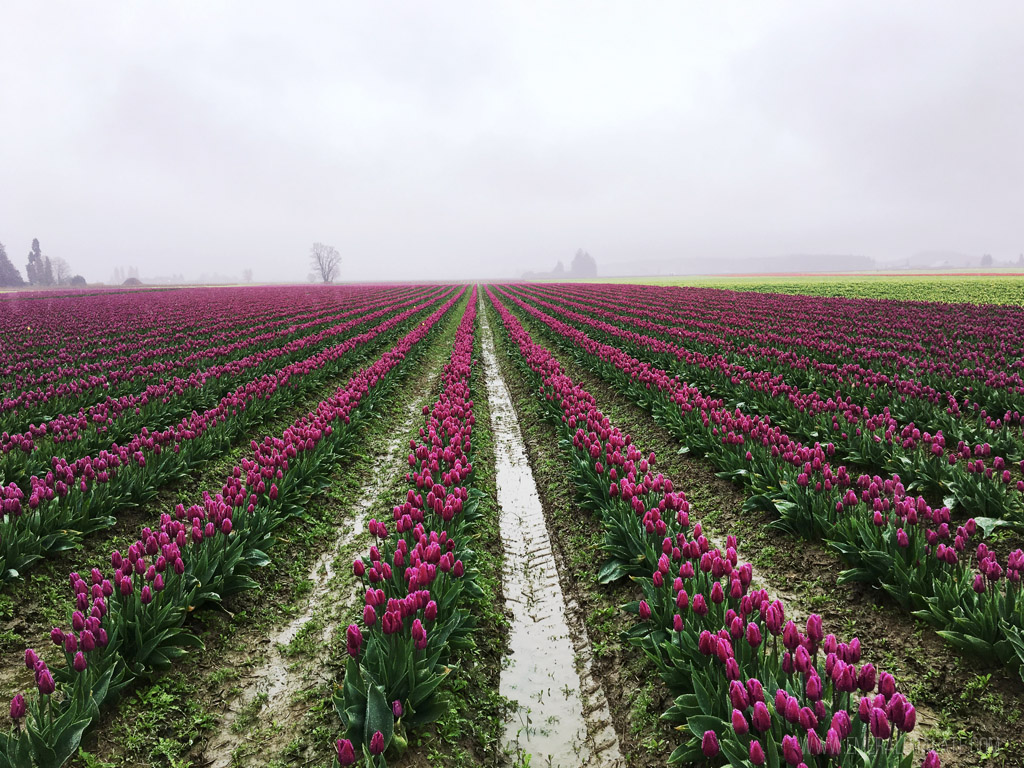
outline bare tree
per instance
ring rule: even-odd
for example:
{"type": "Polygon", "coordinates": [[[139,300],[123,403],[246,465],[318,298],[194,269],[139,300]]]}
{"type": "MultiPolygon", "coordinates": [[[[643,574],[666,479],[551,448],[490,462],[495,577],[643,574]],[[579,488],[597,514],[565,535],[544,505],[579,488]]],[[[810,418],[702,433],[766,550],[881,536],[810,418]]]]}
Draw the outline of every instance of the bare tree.
{"type": "Polygon", "coordinates": [[[311,248],[310,262],[315,276],[319,277],[325,285],[333,282],[339,270],[341,259],[339,252],[333,247],[316,241],[311,248]]]}
{"type": "Polygon", "coordinates": [[[74,274],[69,264],[61,257],[53,257],[52,264],[54,277],[56,285],[64,285],[69,284],[74,274]]]}
{"type": "Polygon", "coordinates": [[[250,268],[245,268],[242,273],[243,280],[245,283],[249,283],[253,282],[253,270],[250,268]]]}

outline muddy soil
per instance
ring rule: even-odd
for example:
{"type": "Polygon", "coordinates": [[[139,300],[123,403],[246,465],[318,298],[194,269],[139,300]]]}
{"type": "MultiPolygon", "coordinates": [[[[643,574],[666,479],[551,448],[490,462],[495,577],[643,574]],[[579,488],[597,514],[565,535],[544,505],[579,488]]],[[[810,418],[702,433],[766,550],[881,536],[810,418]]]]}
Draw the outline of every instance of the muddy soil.
{"type": "Polygon", "coordinates": [[[592,655],[584,626],[567,619],[565,602],[541,504],[509,392],[500,374],[487,315],[482,314],[484,351],[492,429],[496,444],[496,479],[505,562],[503,579],[508,609],[513,615],[509,644],[511,654],[501,674],[501,693],[520,705],[506,728],[506,744],[520,762],[529,754],[533,762],[560,768],[621,768],[623,762],[602,689],[589,676],[592,655]]]}
{"type": "Polygon", "coordinates": [[[569,621],[585,628],[593,649],[584,686],[603,690],[625,765],[634,768],[652,768],[664,766],[673,749],[680,743],[679,734],[657,718],[672,704],[672,697],[643,657],[622,641],[622,634],[633,622],[618,607],[637,598],[640,591],[629,582],[601,586],[597,581],[602,536],[600,522],[577,504],[571,479],[565,471],[565,457],[558,446],[558,434],[542,415],[536,399],[536,390],[509,356],[520,354],[509,343],[488,300],[488,318],[495,332],[496,356],[518,420],[545,513],[566,600],[566,611],[569,621]]]}

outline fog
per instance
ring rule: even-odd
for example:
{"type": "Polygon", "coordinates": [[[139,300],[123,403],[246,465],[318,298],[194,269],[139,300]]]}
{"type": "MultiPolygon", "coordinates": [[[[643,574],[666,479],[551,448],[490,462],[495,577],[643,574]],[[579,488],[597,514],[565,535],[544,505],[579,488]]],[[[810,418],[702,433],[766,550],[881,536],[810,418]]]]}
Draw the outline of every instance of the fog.
{"type": "Polygon", "coordinates": [[[1014,2],[527,3],[201,2],[99,4],[51,1],[6,4],[0,19],[0,241],[23,274],[32,237],[91,281],[110,281],[116,267],[136,267],[143,279],[166,276],[238,279],[247,267],[256,281],[306,281],[310,244],[326,242],[342,253],[341,280],[506,278],[568,262],[579,247],[594,255],[601,273],[664,270],[669,263],[696,271],[793,254],[852,254],[887,264],[931,250],[1014,259],[1024,250],[1020,208],[1024,195],[1023,3],[1014,2]]]}

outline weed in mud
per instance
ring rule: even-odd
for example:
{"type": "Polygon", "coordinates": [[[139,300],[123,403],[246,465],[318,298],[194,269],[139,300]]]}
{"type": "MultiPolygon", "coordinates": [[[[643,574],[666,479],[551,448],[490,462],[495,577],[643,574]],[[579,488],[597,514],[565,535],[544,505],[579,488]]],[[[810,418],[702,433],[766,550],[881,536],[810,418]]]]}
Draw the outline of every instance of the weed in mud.
{"type": "Polygon", "coordinates": [[[266,692],[260,692],[248,703],[241,709],[231,729],[234,733],[241,733],[247,730],[255,723],[258,715],[268,701],[268,696],[266,692]]]}

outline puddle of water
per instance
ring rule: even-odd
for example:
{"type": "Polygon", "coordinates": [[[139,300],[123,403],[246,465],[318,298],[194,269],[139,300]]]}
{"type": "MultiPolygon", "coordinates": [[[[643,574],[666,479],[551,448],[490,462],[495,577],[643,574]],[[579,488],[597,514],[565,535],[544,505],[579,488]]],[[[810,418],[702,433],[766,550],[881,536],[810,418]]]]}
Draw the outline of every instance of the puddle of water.
{"type": "Polygon", "coordinates": [[[500,678],[500,693],[521,705],[515,719],[506,725],[506,746],[515,753],[532,755],[531,765],[559,768],[612,768],[624,765],[602,689],[591,673],[589,644],[584,629],[568,619],[542,507],[512,403],[496,361],[493,340],[486,313],[481,306],[482,342],[496,458],[496,479],[504,557],[503,584],[507,606],[514,616],[509,637],[511,654],[500,678]],[[578,660],[583,674],[576,672],[578,660]]]}
{"type": "MultiPolygon", "coordinates": [[[[300,615],[269,636],[267,658],[260,666],[245,677],[244,689],[218,723],[217,732],[210,736],[203,765],[209,768],[229,768],[234,751],[249,740],[250,734],[231,731],[239,716],[265,693],[265,702],[257,717],[257,725],[282,724],[294,719],[292,701],[295,694],[329,678],[324,661],[339,622],[327,620],[316,645],[323,651],[317,658],[294,659],[286,656],[284,650],[314,617],[329,608],[332,614],[340,613],[358,596],[355,590],[341,600],[335,599],[334,564],[338,557],[347,550],[365,529],[367,514],[405,464],[408,432],[422,415],[422,407],[441,371],[433,371],[429,375],[420,395],[411,400],[404,423],[395,430],[376,466],[372,481],[361,489],[351,511],[351,517],[337,530],[338,536],[333,547],[318,557],[308,576],[314,586],[300,615]]],[[[265,750],[255,757],[259,764],[265,764],[267,755],[265,750]]],[[[283,735],[288,742],[295,735],[286,727],[283,735]]]]}

